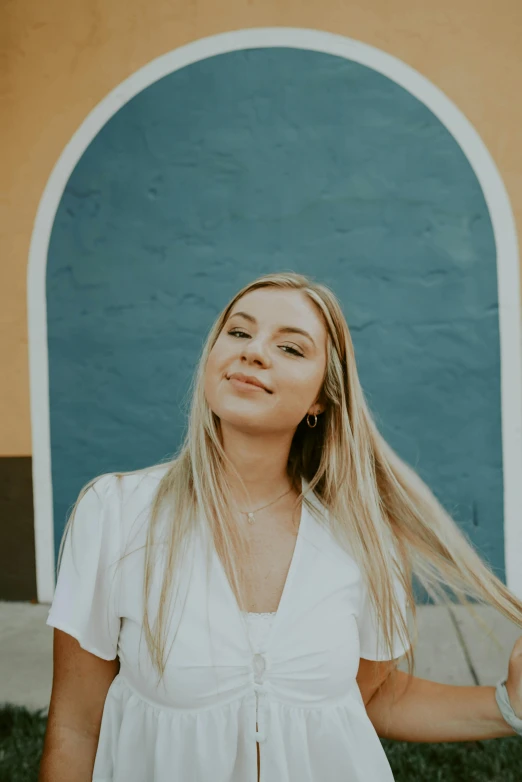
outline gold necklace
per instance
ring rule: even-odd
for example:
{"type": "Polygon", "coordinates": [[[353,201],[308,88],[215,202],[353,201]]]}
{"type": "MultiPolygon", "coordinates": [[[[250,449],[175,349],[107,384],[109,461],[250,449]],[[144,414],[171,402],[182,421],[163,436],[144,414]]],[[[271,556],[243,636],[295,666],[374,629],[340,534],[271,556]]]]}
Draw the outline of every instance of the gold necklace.
{"type": "Polygon", "coordinates": [[[243,512],[248,518],[248,522],[253,525],[255,518],[254,514],[261,510],[272,505],[280,499],[288,494],[292,490],[292,486],[288,491],[281,495],[271,502],[266,505],[256,509],[255,511],[247,512],[243,512]]]}

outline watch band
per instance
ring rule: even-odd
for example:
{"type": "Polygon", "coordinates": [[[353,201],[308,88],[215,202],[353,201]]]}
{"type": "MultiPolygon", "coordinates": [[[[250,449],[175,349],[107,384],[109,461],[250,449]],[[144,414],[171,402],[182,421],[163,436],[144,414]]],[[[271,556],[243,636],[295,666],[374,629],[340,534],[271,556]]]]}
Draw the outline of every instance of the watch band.
{"type": "Polygon", "coordinates": [[[496,701],[504,719],[518,734],[522,736],[522,719],[516,716],[510,703],[508,693],[505,684],[508,678],[503,678],[496,685],[495,693],[496,701]]]}

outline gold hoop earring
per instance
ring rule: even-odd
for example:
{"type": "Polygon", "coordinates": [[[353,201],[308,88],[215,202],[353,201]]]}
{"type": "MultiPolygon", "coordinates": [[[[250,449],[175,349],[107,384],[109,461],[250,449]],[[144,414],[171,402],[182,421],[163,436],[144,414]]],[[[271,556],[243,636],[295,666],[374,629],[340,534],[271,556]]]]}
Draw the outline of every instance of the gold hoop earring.
{"type": "Polygon", "coordinates": [[[316,427],[318,418],[316,414],[312,414],[314,416],[315,420],[314,425],[310,424],[310,419],[309,421],[310,415],[310,414],[307,414],[307,423],[310,428],[314,428],[316,427]]]}

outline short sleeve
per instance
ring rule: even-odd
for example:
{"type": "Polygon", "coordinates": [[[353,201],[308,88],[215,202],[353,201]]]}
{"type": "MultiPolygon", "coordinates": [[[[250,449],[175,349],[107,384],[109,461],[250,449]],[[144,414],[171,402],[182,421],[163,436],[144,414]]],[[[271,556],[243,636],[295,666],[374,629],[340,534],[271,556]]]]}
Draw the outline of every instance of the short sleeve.
{"type": "Polygon", "coordinates": [[[97,479],[87,490],[78,503],[75,515],[66,536],[54,595],[46,623],[75,637],[84,649],[106,660],[116,659],[120,624],[118,592],[119,527],[120,520],[118,503],[117,480],[115,474],[106,474],[97,479]]]}
{"type": "MultiPolygon", "coordinates": [[[[361,596],[358,619],[359,642],[360,648],[360,657],[367,659],[380,661],[398,658],[405,654],[410,645],[404,645],[397,632],[393,640],[393,656],[390,658],[385,642],[383,630],[377,635],[378,622],[375,610],[371,601],[366,581],[363,577],[361,587],[361,596]]],[[[394,573],[393,578],[395,590],[402,614],[407,622],[407,605],[406,594],[402,585],[394,573]]]]}

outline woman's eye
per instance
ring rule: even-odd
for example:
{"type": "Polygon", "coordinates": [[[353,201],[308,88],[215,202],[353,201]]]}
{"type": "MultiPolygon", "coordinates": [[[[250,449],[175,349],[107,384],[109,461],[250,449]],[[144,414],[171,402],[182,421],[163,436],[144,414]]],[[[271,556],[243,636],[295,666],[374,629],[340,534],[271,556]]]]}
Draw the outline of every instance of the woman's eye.
{"type": "MultiPolygon", "coordinates": [[[[280,347],[286,348],[290,352],[295,355],[303,357],[305,355],[294,348],[293,346],[284,345],[280,347]]],[[[237,329],[233,329],[227,333],[233,336],[243,335],[248,337],[249,335],[247,333],[237,329]]]]}
{"type": "MultiPolygon", "coordinates": [[[[238,334],[244,334],[246,333],[236,329],[228,332],[228,334],[235,336],[238,334]]],[[[248,336],[247,334],[246,336],[248,336]]]]}
{"type": "Polygon", "coordinates": [[[283,345],[280,347],[287,348],[292,354],[303,357],[303,353],[299,352],[298,350],[291,346],[285,345],[283,345]]]}

